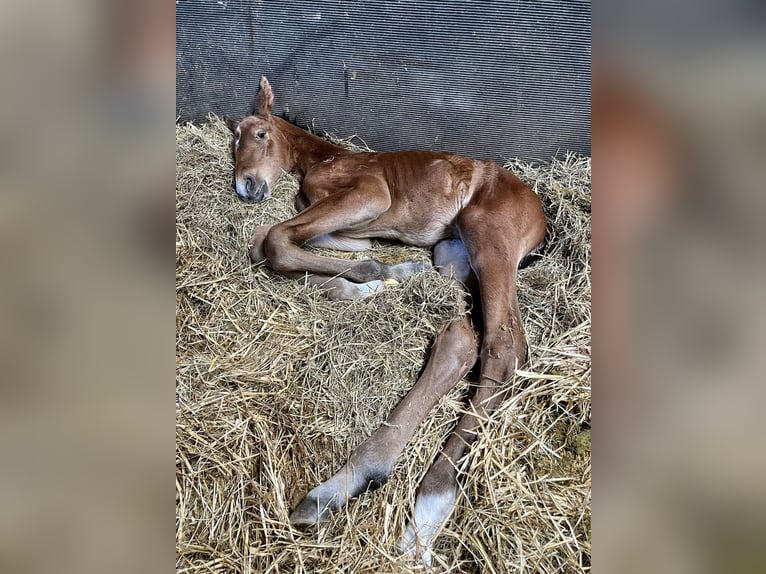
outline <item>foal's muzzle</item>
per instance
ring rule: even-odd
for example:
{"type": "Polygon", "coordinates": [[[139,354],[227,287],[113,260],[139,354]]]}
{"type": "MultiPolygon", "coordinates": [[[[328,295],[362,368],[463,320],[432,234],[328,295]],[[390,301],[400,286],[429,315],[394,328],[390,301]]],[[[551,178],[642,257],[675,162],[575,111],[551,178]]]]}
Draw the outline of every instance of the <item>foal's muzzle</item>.
{"type": "Polygon", "coordinates": [[[270,196],[268,183],[264,180],[257,180],[250,174],[236,180],[236,191],[239,197],[247,203],[257,203],[262,201],[270,196]]]}

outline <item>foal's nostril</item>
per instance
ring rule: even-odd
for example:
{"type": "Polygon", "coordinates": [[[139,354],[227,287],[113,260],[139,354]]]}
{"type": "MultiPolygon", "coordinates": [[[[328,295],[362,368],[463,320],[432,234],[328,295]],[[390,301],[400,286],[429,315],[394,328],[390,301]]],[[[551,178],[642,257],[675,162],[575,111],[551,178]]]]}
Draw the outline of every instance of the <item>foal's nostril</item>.
{"type": "Polygon", "coordinates": [[[252,193],[252,192],[254,188],[254,179],[250,176],[246,176],[245,181],[245,189],[248,194],[252,193]]]}

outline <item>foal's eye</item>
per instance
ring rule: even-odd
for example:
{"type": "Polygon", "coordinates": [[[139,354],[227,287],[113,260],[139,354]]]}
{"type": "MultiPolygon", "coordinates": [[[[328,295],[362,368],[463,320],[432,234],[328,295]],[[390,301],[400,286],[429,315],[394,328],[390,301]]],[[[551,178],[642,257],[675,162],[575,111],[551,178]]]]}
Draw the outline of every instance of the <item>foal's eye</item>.
{"type": "Polygon", "coordinates": [[[255,137],[258,139],[263,139],[265,136],[265,132],[263,131],[258,131],[257,133],[256,131],[255,137]]]}

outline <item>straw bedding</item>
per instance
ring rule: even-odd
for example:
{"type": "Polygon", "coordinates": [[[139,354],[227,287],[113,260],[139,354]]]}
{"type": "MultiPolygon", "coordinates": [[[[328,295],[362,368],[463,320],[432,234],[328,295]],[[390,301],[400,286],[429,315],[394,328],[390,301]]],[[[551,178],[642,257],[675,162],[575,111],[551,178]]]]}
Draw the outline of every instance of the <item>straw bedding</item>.
{"type": "MultiPolygon", "coordinates": [[[[316,289],[249,264],[245,250],[254,227],[293,216],[293,197],[298,184],[286,175],[274,186],[272,199],[254,206],[242,204],[233,192],[230,132],[222,121],[212,116],[205,126],[177,126],[176,235],[177,374],[176,530],[178,572],[411,572],[413,565],[395,553],[419,480],[464,408],[469,382],[461,382],[425,420],[398,463],[389,481],[376,491],[363,494],[329,522],[302,532],[288,527],[288,513],[305,493],[340,468],[353,448],[376,429],[416,379],[426,357],[429,343],[442,324],[464,311],[460,294],[434,271],[422,273],[375,296],[354,302],[331,302],[316,289]]],[[[437,541],[434,570],[454,572],[588,572],[590,559],[590,159],[573,156],[543,166],[511,161],[508,165],[542,197],[549,220],[548,240],[540,260],[520,272],[520,303],[530,345],[530,363],[509,383],[510,397],[491,418],[472,449],[457,508],[437,541]]],[[[427,250],[380,243],[363,254],[332,253],[342,257],[372,257],[388,262],[430,258],[427,250]]]]}

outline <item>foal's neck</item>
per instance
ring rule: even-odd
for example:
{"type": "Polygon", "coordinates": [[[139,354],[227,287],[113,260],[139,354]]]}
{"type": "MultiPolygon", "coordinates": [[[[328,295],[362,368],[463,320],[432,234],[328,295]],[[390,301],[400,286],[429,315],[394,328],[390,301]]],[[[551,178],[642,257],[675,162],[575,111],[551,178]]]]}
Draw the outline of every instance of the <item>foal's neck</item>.
{"type": "Polygon", "coordinates": [[[313,165],[326,160],[339,153],[346,151],[342,148],[318,137],[280,118],[275,118],[279,123],[279,127],[292,151],[291,170],[301,182],[303,178],[313,165]]]}

